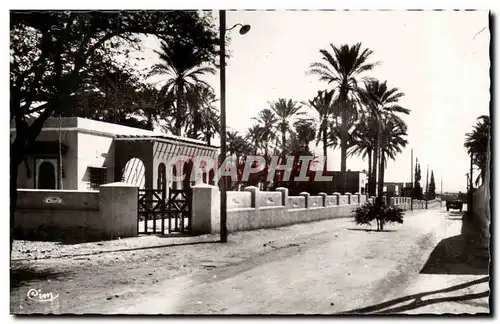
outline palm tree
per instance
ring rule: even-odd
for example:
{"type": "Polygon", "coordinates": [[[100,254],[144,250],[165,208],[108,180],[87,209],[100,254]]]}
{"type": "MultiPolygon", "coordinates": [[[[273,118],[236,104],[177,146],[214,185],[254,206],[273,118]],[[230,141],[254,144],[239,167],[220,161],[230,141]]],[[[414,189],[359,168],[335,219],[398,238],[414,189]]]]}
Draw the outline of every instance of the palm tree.
{"type": "Polygon", "coordinates": [[[357,119],[357,107],[351,103],[356,96],[358,88],[358,78],[364,73],[373,69],[379,63],[368,63],[368,60],[373,51],[369,49],[361,49],[362,44],[358,43],[352,46],[345,44],[337,47],[330,43],[332,53],[325,49],[321,49],[322,61],[311,63],[308,74],[319,75],[319,80],[333,84],[338,93],[337,102],[341,117],[340,134],[341,160],[341,170],[344,180],[344,187],[341,191],[345,191],[345,177],[347,157],[349,130],[352,126],[352,121],[357,119]]]}
{"type": "MultiPolygon", "coordinates": [[[[400,98],[404,96],[404,93],[400,92],[398,88],[389,88],[387,85],[387,81],[382,82],[373,79],[364,82],[364,89],[359,88],[361,102],[365,105],[365,113],[370,115],[370,118],[374,120],[377,136],[373,153],[373,157],[372,178],[370,182],[371,186],[370,191],[370,195],[375,195],[375,186],[377,175],[377,169],[379,162],[381,142],[381,123],[384,118],[389,118],[388,115],[395,115],[398,113],[409,115],[410,110],[402,107],[398,104],[400,98]]],[[[379,195],[381,195],[384,184],[379,181],[378,186],[379,195]]]]}
{"type": "Polygon", "coordinates": [[[257,124],[256,124],[249,128],[248,129],[245,138],[251,144],[253,152],[251,152],[255,155],[257,154],[258,150],[262,147],[263,143],[263,138],[264,128],[257,124]]]}
{"type": "Polygon", "coordinates": [[[316,136],[316,128],[313,120],[309,119],[300,119],[294,123],[295,132],[292,133],[294,136],[299,148],[305,152],[310,152],[309,146],[310,142],[314,140],[316,136]]]}
{"type": "Polygon", "coordinates": [[[326,90],[322,91],[318,91],[317,95],[311,100],[306,103],[309,107],[315,109],[318,114],[318,120],[319,128],[317,134],[316,146],[321,141],[323,145],[324,167],[324,171],[328,170],[327,169],[327,149],[329,145],[329,131],[332,126],[337,120],[336,115],[337,117],[336,105],[334,105],[334,90],[326,90]],[[335,115],[335,119],[333,118],[335,115]]]}
{"type": "Polygon", "coordinates": [[[380,151],[379,185],[384,183],[384,176],[387,163],[387,159],[395,160],[396,155],[402,153],[402,149],[409,143],[404,137],[407,136],[407,125],[400,117],[392,114],[386,114],[381,121],[380,151]]]}
{"type": "Polygon", "coordinates": [[[480,184],[478,183],[480,178],[484,184],[486,172],[487,159],[488,143],[488,138],[490,133],[491,123],[490,116],[483,115],[477,118],[478,121],[474,127],[472,132],[466,134],[466,140],[463,146],[467,149],[467,153],[472,156],[473,163],[479,167],[480,174],[476,180],[476,185],[480,184]]]}
{"type": "Polygon", "coordinates": [[[276,101],[271,103],[271,109],[276,115],[278,119],[278,128],[281,133],[281,145],[286,145],[286,133],[292,131],[290,124],[290,120],[297,116],[305,114],[299,111],[302,107],[298,102],[291,99],[280,98],[276,101]]]}
{"type": "Polygon", "coordinates": [[[175,122],[174,130],[176,135],[182,135],[182,125],[185,121],[187,116],[186,95],[190,89],[197,85],[203,85],[209,88],[209,84],[199,78],[206,74],[214,74],[215,70],[212,65],[211,59],[198,50],[195,44],[178,39],[167,42],[162,41],[160,47],[160,51],[155,51],[159,56],[161,63],[156,64],[151,68],[150,76],[157,75],[166,75],[169,76],[161,90],[167,95],[173,95],[176,101],[175,122]]]}
{"type": "Polygon", "coordinates": [[[270,143],[271,143],[278,139],[274,131],[278,122],[278,119],[271,109],[266,108],[260,111],[257,117],[252,118],[257,121],[262,129],[262,140],[264,148],[264,154],[267,161],[269,155],[270,143]]]}
{"type": "Polygon", "coordinates": [[[185,131],[189,138],[200,139],[200,137],[210,145],[212,138],[219,133],[220,125],[220,115],[218,110],[214,105],[217,100],[212,88],[199,84],[191,88],[187,94],[186,99],[187,106],[191,112],[186,118],[185,131]]]}
{"type": "MultiPolygon", "coordinates": [[[[348,156],[357,155],[362,157],[363,159],[368,158],[368,167],[367,169],[368,173],[367,177],[370,182],[372,179],[372,166],[373,150],[375,146],[376,138],[376,124],[373,118],[370,118],[370,115],[363,115],[360,121],[357,125],[353,133],[353,137],[352,146],[348,153],[348,156]]],[[[370,187],[370,184],[367,186],[370,187]]]]}

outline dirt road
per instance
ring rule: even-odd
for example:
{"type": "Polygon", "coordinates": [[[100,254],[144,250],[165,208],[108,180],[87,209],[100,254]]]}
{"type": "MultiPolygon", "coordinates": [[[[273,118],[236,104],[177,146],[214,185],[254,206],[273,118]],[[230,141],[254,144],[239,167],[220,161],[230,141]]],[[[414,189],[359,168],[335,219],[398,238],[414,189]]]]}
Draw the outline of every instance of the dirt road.
{"type": "Polygon", "coordinates": [[[178,240],[168,246],[153,248],[160,240],[172,242],[172,238],[135,238],[116,243],[102,243],[101,250],[90,244],[74,247],[53,247],[52,257],[40,260],[20,260],[13,263],[19,270],[28,267],[40,279],[33,281],[22,281],[11,289],[11,312],[18,313],[48,312],[61,313],[222,314],[331,314],[356,310],[361,313],[378,312],[393,308],[397,312],[463,312],[488,312],[485,294],[464,300],[470,304],[463,307],[442,294],[473,295],[488,284],[484,273],[473,272],[453,276],[440,274],[435,268],[428,274],[420,273],[440,240],[459,234],[461,222],[440,209],[407,213],[404,224],[390,227],[384,233],[354,226],[351,219],[338,219],[274,229],[236,233],[231,235],[229,244],[210,243],[189,245],[193,240],[209,241],[217,238],[208,236],[178,240]],[[436,294],[445,299],[437,303],[421,304],[422,297],[413,295],[474,281],[483,281],[436,294]],[[58,298],[48,304],[31,300],[25,296],[30,288],[59,294],[58,298]],[[90,251],[83,256],[71,256],[73,248],[83,254],[85,248],[90,251]],[[129,248],[113,246],[119,244],[129,248]]]}

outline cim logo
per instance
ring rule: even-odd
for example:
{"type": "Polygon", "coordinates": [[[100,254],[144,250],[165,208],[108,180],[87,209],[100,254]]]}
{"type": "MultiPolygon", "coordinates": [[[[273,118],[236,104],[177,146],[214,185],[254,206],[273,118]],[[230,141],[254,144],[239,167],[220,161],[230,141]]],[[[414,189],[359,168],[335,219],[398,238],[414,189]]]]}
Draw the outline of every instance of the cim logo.
{"type": "Polygon", "coordinates": [[[46,293],[42,293],[42,289],[30,289],[27,294],[27,298],[34,301],[41,302],[50,302],[58,298],[59,294],[55,294],[55,295],[51,292],[46,293]]]}
{"type": "Polygon", "coordinates": [[[49,204],[62,204],[63,201],[62,200],[60,197],[47,197],[44,199],[44,203],[49,204]]]}

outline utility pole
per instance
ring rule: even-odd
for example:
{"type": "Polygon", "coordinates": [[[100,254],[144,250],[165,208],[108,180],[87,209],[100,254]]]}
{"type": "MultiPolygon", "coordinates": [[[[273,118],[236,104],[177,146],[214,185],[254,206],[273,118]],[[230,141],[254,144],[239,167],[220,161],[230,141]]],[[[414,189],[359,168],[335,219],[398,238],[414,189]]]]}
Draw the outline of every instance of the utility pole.
{"type": "Polygon", "coordinates": [[[441,186],[440,195],[440,199],[441,203],[440,204],[442,208],[443,193],[443,180],[441,175],[441,186]]]}
{"type": "MultiPolygon", "coordinates": [[[[223,165],[226,157],[226,110],[225,112],[226,105],[225,94],[226,90],[225,59],[225,46],[226,24],[226,10],[219,10],[220,48],[220,78],[221,104],[220,108],[221,120],[221,129],[220,133],[221,143],[221,166],[223,165]]],[[[227,187],[226,178],[224,175],[220,192],[221,197],[220,204],[220,239],[222,243],[226,243],[228,234],[227,231],[227,187]]]]}
{"type": "Polygon", "coordinates": [[[412,196],[414,181],[414,177],[413,179],[414,175],[413,162],[413,147],[411,150],[411,173],[410,171],[411,177],[410,193],[410,197],[412,196]]]}
{"type": "Polygon", "coordinates": [[[429,165],[427,165],[426,178],[426,183],[425,196],[426,206],[426,210],[428,207],[428,177],[429,165]]]}
{"type": "Polygon", "coordinates": [[[469,215],[471,215],[473,206],[473,156],[471,152],[470,165],[470,175],[468,179],[469,181],[468,203],[467,210],[470,211],[469,215]]]}

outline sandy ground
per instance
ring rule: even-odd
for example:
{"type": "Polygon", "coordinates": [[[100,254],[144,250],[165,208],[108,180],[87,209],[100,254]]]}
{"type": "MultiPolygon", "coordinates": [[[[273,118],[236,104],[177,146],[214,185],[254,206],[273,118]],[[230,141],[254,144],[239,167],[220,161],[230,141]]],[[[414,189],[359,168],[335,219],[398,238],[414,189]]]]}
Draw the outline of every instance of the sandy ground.
{"type": "MultiPolygon", "coordinates": [[[[487,297],[472,298],[488,289],[487,275],[472,269],[461,271],[473,274],[442,275],[439,270],[456,267],[455,263],[443,264],[430,261],[442,239],[459,235],[461,222],[444,210],[430,210],[406,213],[405,224],[392,226],[385,232],[376,232],[354,225],[351,219],[337,219],[272,229],[235,233],[230,235],[228,244],[216,243],[218,236],[211,235],[192,237],[143,237],[104,242],[67,245],[45,242],[15,241],[12,259],[12,269],[14,280],[11,285],[11,312],[16,314],[31,313],[120,313],[231,314],[260,314],[271,313],[332,314],[356,310],[360,313],[380,312],[384,311],[414,313],[439,312],[443,313],[488,312],[487,297]],[[50,303],[27,299],[29,289],[40,289],[42,293],[52,293],[59,296],[50,303]],[[449,301],[450,294],[467,297],[465,301],[449,301]],[[450,291],[432,292],[446,287],[450,291]],[[428,274],[419,273],[426,267],[428,274]]],[[[443,253],[438,251],[438,260],[444,260],[443,253]]]]}

